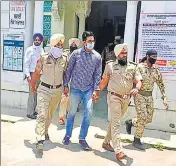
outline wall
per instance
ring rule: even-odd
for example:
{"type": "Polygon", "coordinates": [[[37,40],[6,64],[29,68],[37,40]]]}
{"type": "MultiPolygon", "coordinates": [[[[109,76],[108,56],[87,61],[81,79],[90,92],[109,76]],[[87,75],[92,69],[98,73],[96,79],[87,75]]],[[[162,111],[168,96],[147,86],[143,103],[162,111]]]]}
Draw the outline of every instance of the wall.
{"type": "MultiPolygon", "coordinates": [[[[28,88],[27,82],[23,80],[24,76],[23,72],[5,71],[2,69],[3,57],[3,50],[2,48],[1,50],[1,90],[2,96],[1,101],[1,105],[13,107],[17,107],[21,109],[22,109],[26,107],[27,96],[28,88]]],[[[1,28],[1,49],[2,47],[3,45],[3,34],[9,33],[14,34],[19,34],[23,33],[26,38],[25,37],[25,41],[28,41],[28,38],[26,37],[29,32],[27,29],[10,29],[9,26],[9,1],[2,1],[1,6],[1,23],[2,27],[1,28]]],[[[28,46],[26,45],[23,47],[25,48],[28,46]]],[[[27,8],[29,3],[28,1],[27,8]]],[[[27,19],[27,14],[26,17],[27,19]]]]}
{"type": "MultiPolygon", "coordinates": [[[[153,119],[153,122],[146,127],[152,129],[164,130],[162,131],[176,132],[176,94],[176,89],[174,88],[176,84],[176,78],[174,75],[168,76],[163,75],[164,82],[166,87],[166,90],[168,98],[169,110],[166,110],[163,104],[163,102],[161,98],[161,94],[159,89],[155,84],[154,92],[153,90],[153,95],[155,111],[153,119]],[[175,125],[175,128],[171,128],[170,125],[173,124],[175,125]]],[[[141,10],[142,12],[149,13],[175,13],[175,10],[176,2],[172,1],[142,1],[141,10]]],[[[135,107],[131,107],[130,111],[129,111],[124,119],[125,119],[128,117],[132,117],[136,116],[136,114],[134,108],[135,107]]]]}
{"type": "Polygon", "coordinates": [[[67,48],[68,48],[68,40],[73,37],[77,37],[77,32],[76,30],[77,26],[76,19],[77,21],[74,9],[74,4],[75,2],[68,1],[70,2],[65,2],[65,8],[64,23],[64,30],[65,40],[64,47],[67,48]]]}
{"type": "MultiPolygon", "coordinates": [[[[58,21],[52,13],[52,19],[51,26],[52,24],[51,29],[51,34],[59,33],[63,33],[64,35],[64,13],[63,11],[63,15],[61,19],[59,20],[58,21]]],[[[53,4],[56,8],[57,6],[57,1],[53,1],[53,4]]]]}

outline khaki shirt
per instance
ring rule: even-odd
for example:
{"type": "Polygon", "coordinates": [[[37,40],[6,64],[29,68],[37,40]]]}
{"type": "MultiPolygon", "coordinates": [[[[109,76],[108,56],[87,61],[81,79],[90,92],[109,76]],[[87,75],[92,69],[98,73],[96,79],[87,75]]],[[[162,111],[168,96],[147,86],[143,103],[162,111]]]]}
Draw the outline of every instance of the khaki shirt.
{"type": "Polygon", "coordinates": [[[66,57],[67,55],[67,59],[69,62],[70,56],[71,54],[69,49],[64,49],[64,52],[63,52],[66,57]]]}
{"type": "Polygon", "coordinates": [[[63,80],[63,74],[67,67],[68,62],[67,57],[63,52],[63,54],[60,58],[56,59],[54,59],[50,53],[46,53],[46,54],[41,55],[40,61],[41,63],[41,67],[42,73],[40,78],[41,82],[43,82],[50,85],[58,85],[62,84],[63,80]]]}
{"type": "Polygon", "coordinates": [[[108,87],[108,91],[118,93],[116,94],[125,95],[129,95],[133,87],[134,81],[137,80],[142,80],[142,77],[138,69],[136,64],[132,62],[127,62],[129,63],[125,66],[123,66],[119,65],[117,61],[113,62],[112,61],[108,63],[107,64],[105,68],[104,75],[108,75],[110,77],[109,80],[108,87]]]}
{"type": "Polygon", "coordinates": [[[155,81],[156,82],[164,98],[165,97],[166,97],[165,87],[163,82],[162,75],[158,68],[154,65],[153,64],[152,68],[149,68],[146,62],[138,64],[138,67],[143,79],[142,84],[141,90],[146,91],[153,91],[154,85],[155,81]]]}

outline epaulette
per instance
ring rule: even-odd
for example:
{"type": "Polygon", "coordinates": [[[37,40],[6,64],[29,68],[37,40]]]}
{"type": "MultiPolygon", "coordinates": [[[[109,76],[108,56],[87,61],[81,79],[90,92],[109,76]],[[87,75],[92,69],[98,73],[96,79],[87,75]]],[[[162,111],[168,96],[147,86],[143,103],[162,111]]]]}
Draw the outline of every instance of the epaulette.
{"type": "Polygon", "coordinates": [[[69,49],[65,49],[64,48],[63,53],[69,53],[71,51],[69,49]]]}
{"type": "Polygon", "coordinates": [[[105,63],[107,64],[113,62],[114,62],[114,60],[110,60],[105,63]]]}
{"type": "Polygon", "coordinates": [[[129,61],[129,63],[134,65],[137,66],[137,63],[133,62],[134,61],[129,61]]]}
{"type": "Polygon", "coordinates": [[[47,52],[43,53],[39,56],[44,57],[45,57],[49,55],[49,54],[50,53],[47,52]]]}

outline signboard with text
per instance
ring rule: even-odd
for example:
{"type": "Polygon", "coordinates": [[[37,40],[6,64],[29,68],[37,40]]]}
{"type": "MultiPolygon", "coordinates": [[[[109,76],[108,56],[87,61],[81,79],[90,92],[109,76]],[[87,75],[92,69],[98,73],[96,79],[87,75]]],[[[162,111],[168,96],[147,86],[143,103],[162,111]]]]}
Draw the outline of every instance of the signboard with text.
{"type": "Polygon", "coordinates": [[[141,13],[139,26],[138,43],[137,58],[137,62],[139,62],[145,55],[146,57],[146,51],[150,49],[155,49],[158,53],[158,59],[156,64],[157,64],[159,68],[162,73],[175,73],[176,75],[176,14],[172,14],[162,13],[158,14],[150,13],[141,13]]]}
{"type": "Polygon", "coordinates": [[[3,38],[3,70],[14,71],[22,72],[23,70],[23,64],[24,42],[24,36],[21,34],[5,34],[3,38]]]}
{"type": "Polygon", "coordinates": [[[10,28],[18,29],[22,29],[25,28],[26,24],[25,26],[26,22],[26,2],[22,0],[23,1],[8,1],[10,2],[9,5],[10,3],[9,11],[10,9],[9,22],[10,28]]]}

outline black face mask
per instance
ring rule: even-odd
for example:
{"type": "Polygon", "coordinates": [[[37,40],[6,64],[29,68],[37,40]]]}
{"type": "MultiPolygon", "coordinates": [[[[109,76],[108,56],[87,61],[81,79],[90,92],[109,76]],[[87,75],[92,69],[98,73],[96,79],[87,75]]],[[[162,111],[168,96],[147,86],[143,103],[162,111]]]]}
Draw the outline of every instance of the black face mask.
{"type": "Polygon", "coordinates": [[[120,58],[122,59],[118,59],[118,62],[121,66],[125,66],[127,63],[127,58],[120,58]]]}
{"type": "Polygon", "coordinates": [[[151,65],[155,64],[156,61],[157,60],[150,57],[148,60],[150,64],[153,64],[151,65]]]}
{"type": "Polygon", "coordinates": [[[75,50],[78,48],[75,46],[74,47],[70,46],[70,51],[71,53],[75,50]]]}

